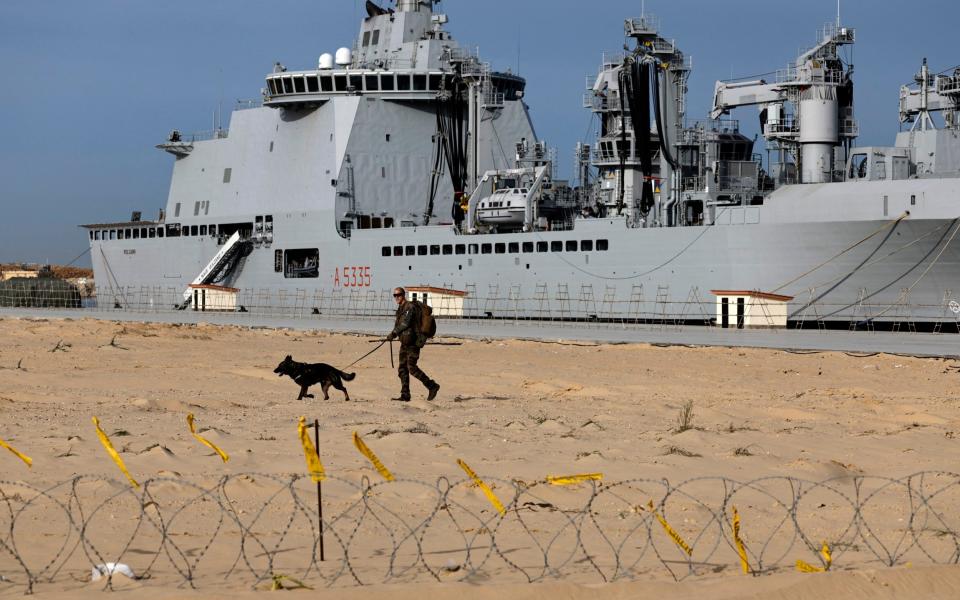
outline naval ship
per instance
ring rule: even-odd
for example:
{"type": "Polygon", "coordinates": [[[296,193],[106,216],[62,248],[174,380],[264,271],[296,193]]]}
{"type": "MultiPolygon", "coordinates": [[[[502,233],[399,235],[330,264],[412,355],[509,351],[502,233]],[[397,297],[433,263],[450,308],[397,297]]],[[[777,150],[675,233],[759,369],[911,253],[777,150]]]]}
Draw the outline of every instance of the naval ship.
{"type": "Polygon", "coordinates": [[[576,148],[577,173],[572,183],[554,177],[555,153],[537,136],[524,100],[526,80],[508,71],[497,71],[454,40],[433,0],[398,0],[385,7],[369,1],[354,46],[320,56],[315,69],[292,71],[278,63],[266,77],[261,100],[236,106],[227,129],[190,135],[174,131],[157,147],[175,157],[168,203],[156,219],[86,225],[100,303],[128,306],[130,290],[177,290],[179,308],[195,307],[196,287],[210,286],[320,298],[418,286],[479,298],[488,317],[509,306],[510,315],[537,318],[552,301],[587,297],[622,303],[694,299],[697,314],[713,314],[711,290],[750,290],[788,300],[790,319],[848,320],[866,305],[877,320],[909,305],[912,319],[950,319],[960,283],[960,72],[932,74],[925,61],[913,84],[899,90],[900,127],[893,147],[858,147],[850,51],[856,31],[833,22],[818,33],[817,43],[765,79],[717,81],[710,118],[693,122],[686,115],[686,90],[692,62],[648,15],[624,21],[628,44],[620,55],[605,55],[582,98],[584,108],[597,113],[599,138],[576,148]],[[758,112],[768,155],[765,162],[731,114],[748,106],[758,112]]]}

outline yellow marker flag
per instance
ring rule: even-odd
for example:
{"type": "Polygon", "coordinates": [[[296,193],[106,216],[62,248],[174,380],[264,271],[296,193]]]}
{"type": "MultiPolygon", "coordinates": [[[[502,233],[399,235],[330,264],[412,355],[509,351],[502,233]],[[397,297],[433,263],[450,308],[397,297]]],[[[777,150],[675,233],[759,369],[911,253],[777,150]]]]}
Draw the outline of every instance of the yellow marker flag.
{"type": "Polygon", "coordinates": [[[826,541],[824,541],[820,554],[824,561],[825,567],[817,567],[805,562],[801,560],[797,560],[796,567],[799,572],[812,573],[825,572],[829,570],[832,564],[832,556],[828,545],[826,541]]]}
{"type": "Polygon", "coordinates": [[[373,452],[363,441],[360,437],[357,432],[353,432],[353,440],[354,444],[360,453],[364,455],[372,464],[381,476],[387,481],[393,481],[396,479],[393,475],[383,464],[373,452]]]}
{"type": "Polygon", "coordinates": [[[21,460],[30,468],[32,468],[32,462],[33,462],[31,458],[21,453],[1,439],[0,440],[0,446],[8,450],[15,455],[21,460]]]}
{"type": "Polygon", "coordinates": [[[572,485],[589,481],[600,481],[603,477],[603,473],[587,473],[589,474],[584,474],[561,476],[547,476],[546,481],[550,484],[560,486],[572,485]]]}
{"type": "Polygon", "coordinates": [[[187,416],[187,421],[191,434],[199,441],[217,453],[225,464],[229,460],[229,456],[217,446],[197,433],[194,422],[194,415],[190,412],[187,416]]]}
{"type": "Polygon", "coordinates": [[[649,509],[658,520],[668,534],[673,540],[688,556],[692,556],[692,549],[682,538],[654,508],[654,505],[652,499],[648,504],[649,509]]]}
{"type": "Polygon", "coordinates": [[[743,572],[746,574],[750,574],[750,568],[746,551],[740,536],[740,516],[735,506],[733,506],[733,514],[732,525],[734,541],[740,560],[743,572]]]}
{"type": "Polygon", "coordinates": [[[483,492],[488,500],[501,515],[501,516],[505,515],[506,511],[504,507],[497,497],[493,492],[464,461],[458,458],[457,463],[483,492]]]}
{"type": "Polygon", "coordinates": [[[306,418],[302,416],[299,420],[298,425],[298,433],[302,445],[309,474],[314,482],[321,482],[326,478],[324,469],[313,443],[310,439],[308,429],[306,425],[306,418]]]}
{"type": "Polygon", "coordinates": [[[101,428],[99,419],[95,416],[91,419],[95,426],[97,434],[103,446],[114,461],[127,478],[133,487],[139,488],[140,484],[134,479],[128,470],[106,434],[101,428]]]}

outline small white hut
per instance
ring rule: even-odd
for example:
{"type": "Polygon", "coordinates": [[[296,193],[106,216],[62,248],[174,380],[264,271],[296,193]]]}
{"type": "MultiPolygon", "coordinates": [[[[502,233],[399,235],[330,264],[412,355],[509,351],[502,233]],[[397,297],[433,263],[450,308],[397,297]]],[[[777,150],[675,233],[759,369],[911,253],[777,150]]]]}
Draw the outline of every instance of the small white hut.
{"type": "Polygon", "coordinates": [[[240,289],[222,286],[205,284],[191,284],[190,287],[193,293],[192,304],[192,310],[197,311],[207,312],[214,311],[221,311],[232,312],[237,310],[237,295],[240,289]]]}
{"type": "Polygon", "coordinates": [[[465,291],[432,287],[406,287],[409,298],[426,304],[432,308],[434,317],[464,317],[464,300],[467,295],[465,291]]]}
{"type": "Polygon", "coordinates": [[[710,290],[717,297],[716,306],[716,325],[723,328],[783,328],[787,327],[788,304],[794,297],[756,291],[710,290]]]}

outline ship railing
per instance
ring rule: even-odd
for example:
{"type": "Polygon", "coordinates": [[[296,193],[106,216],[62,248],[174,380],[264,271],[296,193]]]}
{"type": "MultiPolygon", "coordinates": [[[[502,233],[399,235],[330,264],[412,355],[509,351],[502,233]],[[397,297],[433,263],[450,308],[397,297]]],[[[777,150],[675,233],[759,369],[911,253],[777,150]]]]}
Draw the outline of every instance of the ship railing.
{"type": "Polygon", "coordinates": [[[950,76],[938,76],[936,79],[936,89],[939,94],[944,95],[960,95],[960,75],[954,75],[950,76]]]}
{"type": "Polygon", "coordinates": [[[631,18],[625,20],[625,32],[627,36],[636,35],[647,35],[656,34],[660,29],[660,22],[659,18],[653,15],[642,15],[644,16],[631,18]]]}
{"type": "MultiPolygon", "coordinates": [[[[739,119],[720,118],[706,122],[708,127],[712,131],[720,133],[739,133],[739,119]]],[[[696,122],[699,124],[703,122],[696,122]]]]}
{"type": "Polygon", "coordinates": [[[591,109],[595,111],[603,111],[608,109],[609,105],[609,100],[606,96],[600,95],[592,91],[584,92],[583,99],[583,107],[591,109]]]}
{"type": "MultiPolygon", "coordinates": [[[[485,290],[474,284],[456,284],[444,282],[415,282],[427,286],[460,291],[459,301],[434,296],[432,303],[437,317],[481,325],[488,320],[509,320],[536,324],[551,323],[568,326],[658,328],[679,328],[692,325],[713,327],[717,316],[716,299],[704,288],[672,289],[655,281],[612,280],[601,288],[592,284],[552,283],[512,284],[506,290],[493,284],[485,290]]],[[[0,285],[0,308],[7,311],[50,311],[74,315],[119,312],[139,315],[178,314],[187,319],[188,312],[225,316],[227,324],[260,317],[301,319],[306,320],[375,321],[387,327],[396,312],[391,289],[359,288],[320,289],[292,288],[240,288],[233,302],[219,306],[208,303],[206,310],[183,309],[182,288],[170,286],[65,286],[61,280],[43,279],[0,285]]],[[[828,327],[865,331],[877,329],[906,332],[960,333],[960,295],[945,289],[939,302],[915,302],[907,288],[869,296],[862,290],[858,301],[831,302],[817,291],[831,289],[832,281],[823,281],[821,286],[801,282],[777,292],[795,296],[788,306],[790,327],[828,327]]],[[[555,231],[569,226],[557,223],[555,231]]]]}
{"type": "Polygon", "coordinates": [[[602,64],[601,68],[605,70],[622,66],[628,54],[621,52],[604,52],[602,55],[602,64]]]}
{"type": "Polygon", "coordinates": [[[860,132],[859,127],[859,122],[854,120],[843,120],[839,126],[839,132],[842,137],[858,137],[860,132]]]}
{"type": "Polygon", "coordinates": [[[221,128],[216,129],[201,131],[183,135],[181,141],[186,142],[197,142],[224,139],[228,138],[229,130],[221,128]]]}
{"type": "Polygon", "coordinates": [[[238,99],[235,106],[235,110],[246,110],[258,108],[262,107],[263,103],[262,99],[238,99]]]}

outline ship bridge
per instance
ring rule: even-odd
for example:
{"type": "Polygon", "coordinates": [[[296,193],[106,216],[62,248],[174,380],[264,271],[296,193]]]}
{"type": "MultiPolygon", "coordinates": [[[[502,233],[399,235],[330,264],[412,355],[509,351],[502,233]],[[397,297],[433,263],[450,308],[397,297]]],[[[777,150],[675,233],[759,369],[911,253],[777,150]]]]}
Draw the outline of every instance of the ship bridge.
{"type": "MultiPolygon", "coordinates": [[[[367,70],[359,71],[346,69],[288,72],[274,73],[267,77],[267,95],[264,100],[264,106],[279,107],[302,105],[318,105],[336,97],[363,95],[376,95],[386,100],[421,101],[434,100],[440,95],[455,90],[460,74],[450,70],[406,71],[367,70]]],[[[490,73],[491,91],[486,106],[517,100],[522,97],[526,82],[523,78],[509,73],[490,73]]]]}

